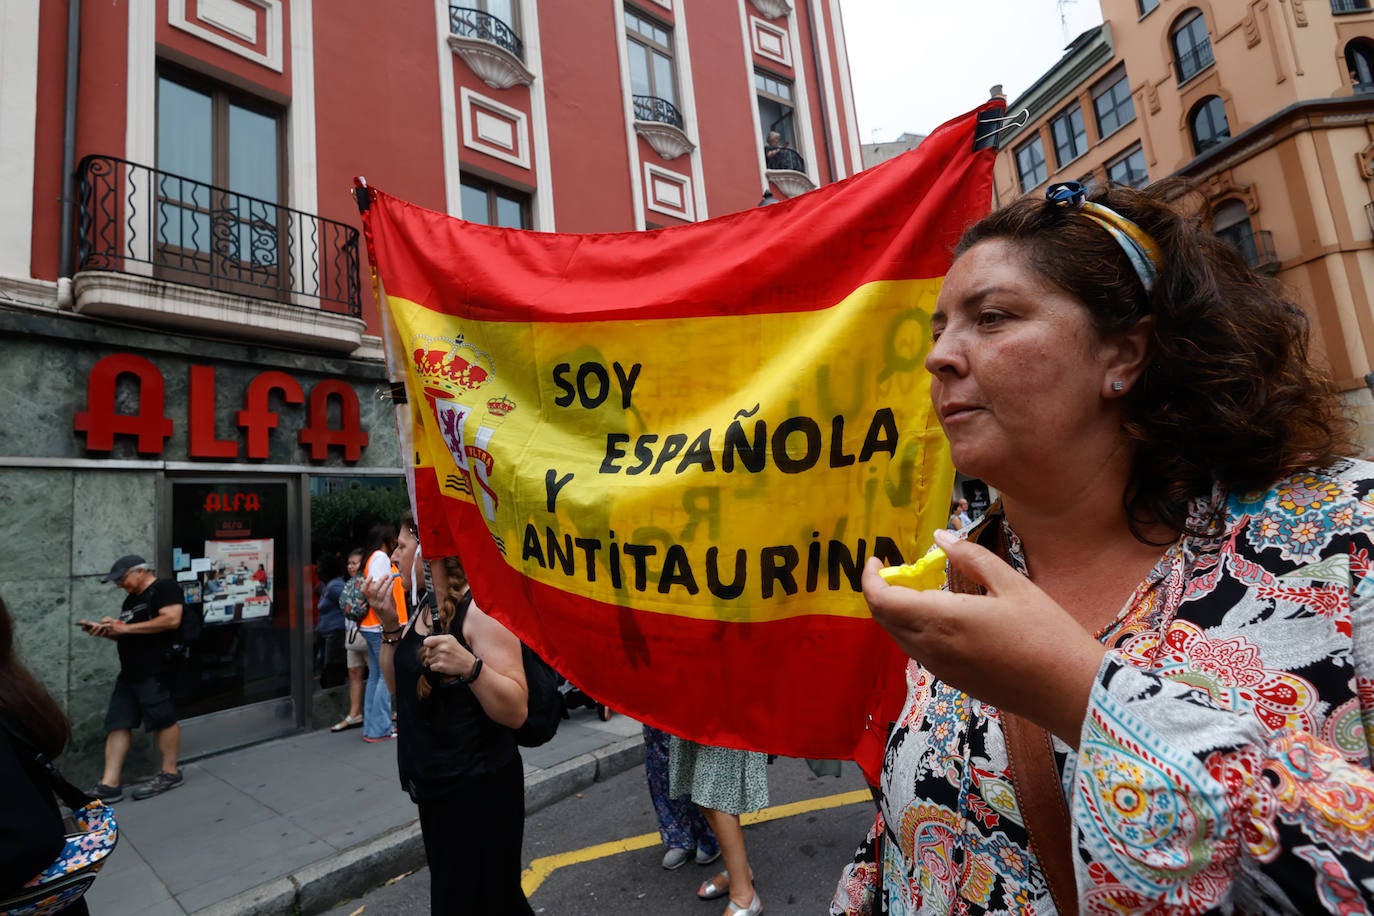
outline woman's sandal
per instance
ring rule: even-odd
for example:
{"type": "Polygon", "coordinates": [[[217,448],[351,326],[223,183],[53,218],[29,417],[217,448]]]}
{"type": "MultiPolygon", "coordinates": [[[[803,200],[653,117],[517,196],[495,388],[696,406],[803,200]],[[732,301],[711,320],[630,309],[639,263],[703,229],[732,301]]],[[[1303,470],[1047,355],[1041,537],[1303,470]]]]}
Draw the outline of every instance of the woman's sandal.
{"type": "Polygon", "coordinates": [[[704,901],[717,899],[726,895],[729,889],[729,875],[728,870],[723,870],[706,881],[702,883],[697,893],[698,898],[704,901]]]}
{"type": "MultiPolygon", "coordinates": [[[[714,900],[727,895],[729,891],[729,874],[728,869],[723,869],[701,885],[697,893],[698,898],[704,901],[714,900]]],[[[751,882],[754,876],[751,869],[751,882]]]]}
{"type": "Polygon", "coordinates": [[[355,717],[347,716],[342,720],[330,727],[330,732],[340,732],[354,728],[361,727],[364,721],[362,716],[355,717]]]}
{"type": "Polygon", "coordinates": [[[727,912],[728,916],[759,916],[763,911],[763,907],[759,896],[756,891],[751,902],[748,906],[743,907],[731,900],[727,899],[727,912]]]}

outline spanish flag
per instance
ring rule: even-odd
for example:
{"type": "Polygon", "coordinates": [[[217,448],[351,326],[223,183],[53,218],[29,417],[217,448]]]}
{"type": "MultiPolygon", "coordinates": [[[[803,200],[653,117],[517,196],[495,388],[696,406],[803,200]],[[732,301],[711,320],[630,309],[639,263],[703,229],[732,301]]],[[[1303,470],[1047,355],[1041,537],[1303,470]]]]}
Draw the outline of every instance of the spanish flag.
{"type": "Polygon", "coordinates": [[[370,188],[360,190],[366,236],[386,319],[388,360],[408,391],[402,432],[413,453],[413,488],[424,556],[460,555],[477,601],[587,694],[644,722],[698,742],[811,758],[854,759],[876,774],[886,733],[903,703],[905,657],[869,616],[858,582],[868,556],[896,565],[922,554],[946,519],[954,471],[928,397],[924,364],[934,303],[960,232],[989,210],[995,148],[979,140],[1002,105],[996,101],[940,127],[910,153],[798,198],[672,229],[608,234],[560,234],[490,228],[422,209],[370,188]]]}

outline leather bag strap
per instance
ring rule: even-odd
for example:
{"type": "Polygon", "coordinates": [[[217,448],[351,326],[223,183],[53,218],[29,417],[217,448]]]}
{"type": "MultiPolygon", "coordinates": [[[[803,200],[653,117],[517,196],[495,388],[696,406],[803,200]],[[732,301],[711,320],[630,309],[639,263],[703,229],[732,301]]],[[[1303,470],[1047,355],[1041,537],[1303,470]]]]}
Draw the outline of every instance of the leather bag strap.
{"type": "Polygon", "coordinates": [[[1023,823],[1028,833],[1031,848],[1043,869],[1048,887],[1058,913],[1062,916],[1076,916],[1078,911],[1076,882],[1072,859],[1071,821],[1056,763],[1052,740],[1047,731],[1016,715],[1002,711],[1001,720],[1009,759],[1012,781],[1023,823]]]}
{"type": "MultiPolygon", "coordinates": [[[[1078,916],[1077,891],[1073,862],[1071,820],[1056,761],[1052,739],[1047,731],[1016,715],[1001,710],[1001,722],[1007,749],[1013,786],[1022,820],[1029,836],[1030,846],[1041,866],[1057,912],[1063,916],[1078,916]]],[[[1005,559],[1009,556],[1002,535],[1001,511],[999,502],[970,530],[968,538],[1005,559]]],[[[968,593],[983,593],[984,589],[958,577],[950,576],[950,590],[968,593]]]]}

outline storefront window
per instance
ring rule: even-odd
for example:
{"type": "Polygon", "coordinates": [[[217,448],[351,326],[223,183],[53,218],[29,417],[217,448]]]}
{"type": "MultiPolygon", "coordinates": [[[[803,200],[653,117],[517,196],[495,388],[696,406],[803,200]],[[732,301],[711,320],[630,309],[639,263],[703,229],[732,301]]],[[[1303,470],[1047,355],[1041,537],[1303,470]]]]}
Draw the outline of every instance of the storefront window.
{"type": "Polygon", "coordinates": [[[176,482],[172,490],[172,575],[182,587],[184,595],[182,637],[187,652],[175,693],[178,713],[187,718],[289,695],[291,658],[288,558],[287,483],[235,481],[226,483],[176,482]]]}

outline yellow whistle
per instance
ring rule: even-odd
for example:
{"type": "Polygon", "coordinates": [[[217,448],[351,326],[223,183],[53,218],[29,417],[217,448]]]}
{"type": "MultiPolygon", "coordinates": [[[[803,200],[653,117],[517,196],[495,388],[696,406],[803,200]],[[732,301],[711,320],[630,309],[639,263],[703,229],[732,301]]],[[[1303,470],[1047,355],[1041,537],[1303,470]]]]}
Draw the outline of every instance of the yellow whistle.
{"type": "Polygon", "coordinates": [[[880,575],[890,585],[922,590],[939,589],[945,580],[946,554],[942,549],[935,547],[913,563],[880,569],[880,575]]]}

